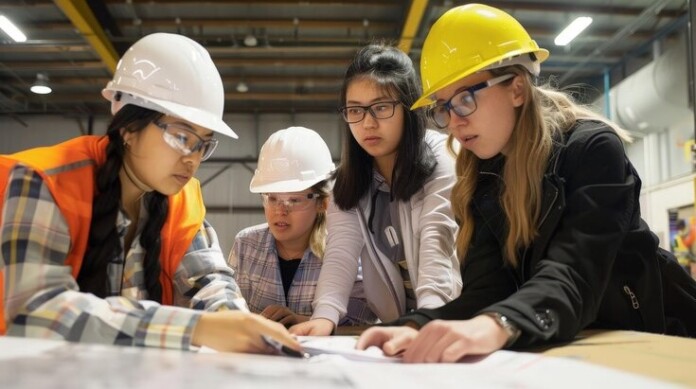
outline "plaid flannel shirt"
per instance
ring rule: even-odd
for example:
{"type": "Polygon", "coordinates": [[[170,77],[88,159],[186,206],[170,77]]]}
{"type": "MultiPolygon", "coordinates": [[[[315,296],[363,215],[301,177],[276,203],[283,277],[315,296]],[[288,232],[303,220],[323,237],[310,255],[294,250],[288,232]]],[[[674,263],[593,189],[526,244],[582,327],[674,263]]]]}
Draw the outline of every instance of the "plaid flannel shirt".
{"type": "MultiPolygon", "coordinates": [[[[260,313],[269,305],[284,305],[297,314],[311,316],[313,311],[312,305],[322,262],[309,248],[305,252],[292,282],[286,299],[281,277],[274,237],[271,233],[267,223],[241,230],[237,235],[228,259],[228,264],[234,269],[235,277],[242,293],[248,304],[251,312],[260,313]]],[[[339,325],[373,324],[378,320],[368,307],[362,292],[362,280],[357,279],[350,299],[346,316],[340,321],[339,325]]]]}
{"type": "MultiPolygon", "coordinates": [[[[136,235],[130,248],[122,251],[120,260],[109,265],[108,274],[112,297],[102,299],[91,294],[81,293],[65,261],[71,245],[67,224],[42,178],[33,170],[19,163],[11,173],[6,192],[0,234],[0,266],[4,266],[5,278],[5,315],[9,335],[61,339],[70,341],[184,349],[190,349],[192,332],[203,310],[248,309],[233,278],[232,271],[226,264],[213,228],[207,222],[202,225],[176,271],[173,282],[174,306],[164,306],[148,300],[144,284],[143,261],[145,253],[139,242],[140,233],[147,219],[145,207],[146,195],[142,200],[136,235]]],[[[130,221],[122,210],[117,217],[117,225],[122,245],[130,221]]]]}

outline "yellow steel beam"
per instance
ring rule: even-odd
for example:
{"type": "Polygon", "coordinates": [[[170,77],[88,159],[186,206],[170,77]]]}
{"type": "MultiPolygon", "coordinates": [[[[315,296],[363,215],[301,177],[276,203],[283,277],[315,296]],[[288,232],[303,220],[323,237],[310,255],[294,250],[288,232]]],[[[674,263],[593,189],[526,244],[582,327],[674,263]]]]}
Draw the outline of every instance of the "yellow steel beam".
{"type": "Polygon", "coordinates": [[[407,54],[410,52],[414,39],[419,27],[424,13],[428,3],[428,0],[412,0],[406,20],[401,35],[399,43],[399,48],[407,54]]]}
{"type": "Polygon", "coordinates": [[[101,26],[97,21],[93,13],[84,0],[54,0],[54,2],[70,20],[77,29],[87,40],[97,53],[112,75],[115,71],[118,60],[118,55],[112,44],[101,26]]]}

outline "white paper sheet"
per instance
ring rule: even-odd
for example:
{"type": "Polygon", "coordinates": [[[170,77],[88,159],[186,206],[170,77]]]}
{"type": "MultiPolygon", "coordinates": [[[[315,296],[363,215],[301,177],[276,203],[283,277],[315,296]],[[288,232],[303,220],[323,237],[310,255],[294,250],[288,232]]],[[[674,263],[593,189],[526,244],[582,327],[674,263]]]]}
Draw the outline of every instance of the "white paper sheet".
{"type": "Polygon", "coordinates": [[[365,350],[357,350],[355,347],[357,341],[357,337],[347,336],[306,336],[302,337],[297,337],[304,351],[314,358],[320,357],[326,354],[333,355],[338,355],[352,361],[400,363],[402,358],[386,356],[380,348],[372,346],[365,350]]]}
{"type": "MultiPolygon", "coordinates": [[[[401,389],[447,388],[593,388],[670,389],[679,387],[666,382],[656,380],[570,359],[549,357],[539,354],[499,351],[487,356],[467,359],[463,364],[416,364],[356,362],[336,354],[306,359],[226,353],[199,353],[129,347],[91,345],[18,338],[0,337],[0,388],[26,389],[59,387],[70,388],[87,388],[106,387],[136,389],[167,388],[256,388],[349,389],[397,387],[401,389]]],[[[332,340],[332,347],[347,340],[332,340]]]]}

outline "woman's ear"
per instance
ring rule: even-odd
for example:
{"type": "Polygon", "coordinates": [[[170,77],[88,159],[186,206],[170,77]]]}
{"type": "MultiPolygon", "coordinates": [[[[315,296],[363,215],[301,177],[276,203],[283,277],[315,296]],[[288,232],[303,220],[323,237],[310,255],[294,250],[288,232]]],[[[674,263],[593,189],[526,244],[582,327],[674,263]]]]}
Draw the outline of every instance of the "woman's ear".
{"type": "Polygon", "coordinates": [[[328,205],[329,199],[328,197],[324,197],[317,205],[317,211],[320,212],[326,212],[327,208],[328,210],[328,205]]]}
{"type": "Polygon", "coordinates": [[[525,103],[525,94],[526,82],[526,78],[521,75],[516,75],[512,80],[510,87],[512,100],[512,103],[515,108],[519,107],[525,103]]]}
{"type": "Polygon", "coordinates": [[[123,141],[124,146],[128,146],[133,135],[133,133],[128,131],[127,132],[125,128],[121,128],[120,130],[120,134],[123,141]]]}

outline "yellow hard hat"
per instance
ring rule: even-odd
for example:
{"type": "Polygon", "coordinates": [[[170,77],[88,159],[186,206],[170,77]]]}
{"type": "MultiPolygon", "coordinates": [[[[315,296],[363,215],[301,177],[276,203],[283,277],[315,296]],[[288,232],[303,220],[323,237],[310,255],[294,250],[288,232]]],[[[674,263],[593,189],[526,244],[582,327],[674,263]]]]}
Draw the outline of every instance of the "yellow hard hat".
{"type": "Polygon", "coordinates": [[[465,77],[481,70],[518,63],[524,65],[533,73],[538,73],[538,64],[548,58],[549,54],[548,50],[540,48],[518,21],[502,10],[481,4],[468,4],[450,9],[439,18],[431,28],[424,42],[421,55],[420,71],[424,94],[412,105],[411,110],[431,103],[431,96],[438,91],[465,77]],[[530,60],[528,56],[515,62],[515,58],[524,54],[534,54],[530,60]],[[533,66],[537,67],[535,72],[533,66]]]}

